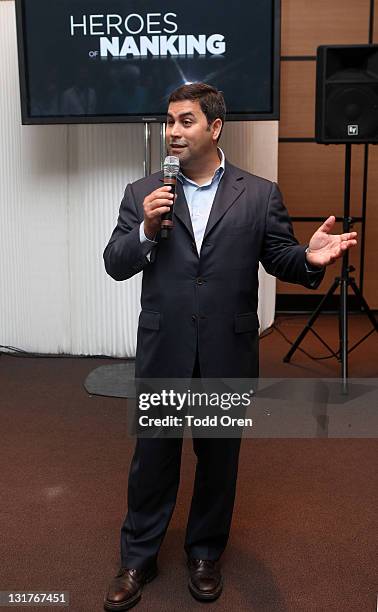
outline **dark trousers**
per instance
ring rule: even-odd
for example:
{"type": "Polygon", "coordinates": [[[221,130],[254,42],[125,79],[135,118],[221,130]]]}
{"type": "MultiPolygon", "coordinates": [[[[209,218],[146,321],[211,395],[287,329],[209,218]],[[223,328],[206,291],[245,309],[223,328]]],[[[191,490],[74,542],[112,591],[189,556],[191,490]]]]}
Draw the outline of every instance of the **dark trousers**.
{"type": "MultiPolygon", "coordinates": [[[[156,559],[175,506],[180,477],[182,438],[138,438],[130,468],[128,486],[128,511],[121,530],[121,563],[123,567],[140,568],[156,559]]],[[[235,496],[240,445],[240,438],[197,438],[193,437],[193,448],[197,458],[197,462],[193,494],[186,530],[185,543],[185,550],[188,555],[195,558],[217,560],[225,549],[229,535],[235,496]]],[[[198,360],[192,377],[199,377],[198,360]]]]}

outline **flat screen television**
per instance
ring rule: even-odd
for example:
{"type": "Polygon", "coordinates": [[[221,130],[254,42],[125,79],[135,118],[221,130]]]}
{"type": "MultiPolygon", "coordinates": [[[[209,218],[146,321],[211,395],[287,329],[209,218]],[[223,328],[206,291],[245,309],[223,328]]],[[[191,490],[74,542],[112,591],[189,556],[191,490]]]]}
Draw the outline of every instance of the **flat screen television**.
{"type": "Polygon", "coordinates": [[[193,0],[188,3],[166,0],[16,0],[16,8],[22,119],[23,124],[70,123],[91,123],[165,121],[168,93],[184,83],[203,81],[214,85],[225,94],[228,120],[270,120],[279,118],[280,1],[275,0],[193,0]]]}

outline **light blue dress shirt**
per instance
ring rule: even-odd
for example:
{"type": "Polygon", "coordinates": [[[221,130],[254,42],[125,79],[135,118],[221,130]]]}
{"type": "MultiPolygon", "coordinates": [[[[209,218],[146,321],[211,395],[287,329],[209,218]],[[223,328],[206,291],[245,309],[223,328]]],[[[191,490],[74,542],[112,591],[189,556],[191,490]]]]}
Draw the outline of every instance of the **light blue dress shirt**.
{"type": "MultiPolygon", "coordinates": [[[[225,167],[225,157],[222,150],[218,147],[218,152],[220,156],[220,163],[211,180],[204,184],[200,185],[188,178],[180,171],[178,175],[178,179],[182,184],[191,219],[197,250],[198,254],[200,254],[203,239],[210,213],[218,187],[224,173],[225,167]]],[[[149,239],[145,236],[144,229],[144,221],[140,226],[140,240],[145,250],[146,256],[157,242],[149,239]]]]}

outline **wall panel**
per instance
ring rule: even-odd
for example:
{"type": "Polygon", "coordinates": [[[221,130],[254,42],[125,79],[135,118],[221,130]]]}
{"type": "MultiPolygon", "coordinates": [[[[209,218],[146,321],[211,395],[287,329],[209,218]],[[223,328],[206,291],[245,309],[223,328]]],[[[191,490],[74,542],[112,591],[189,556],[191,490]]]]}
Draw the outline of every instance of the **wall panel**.
{"type": "Polygon", "coordinates": [[[316,74],[316,62],[312,61],[281,61],[281,99],[280,122],[280,137],[292,138],[307,137],[313,138],[315,133],[315,96],[316,74]]]}
{"type": "Polygon", "coordinates": [[[324,44],[359,44],[368,42],[370,4],[370,0],[282,0],[282,30],[281,55],[315,55],[317,46],[324,44]]]}
{"type": "MultiPolygon", "coordinates": [[[[287,207],[291,215],[298,216],[316,216],[320,215],[326,217],[330,214],[341,215],[343,212],[345,147],[341,145],[320,145],[316,143],[279,143],[279,183],[284,195],[287,207]]],[[[361,213],[364,145],[354,145],[352,154],[351,213],[356,216],[361,213]]]]}
{"type": "Polygon", "coordinates": [[[14,6],[13,2],[3,2],[0,6],[0,70],[1,78],[0,103],[0,344],[16,346],[23,349],[45,352],[64,352],[70,347],[69,315],[69,280],[67,262],[67,159],[66,154],[67,128],[63,126],[21,126],[14,6]]]}
{"type": "Polygon", "coordinates": [[[137,321],[140,308],[140,275],[118,284],[105,274],[102,253],[117,219],[120,202],[126,184],[139,178],[142,173],[143,145],[143,126],[126,124],[120,125],[105,125],[81,125],[69,126],[68,158],[69,162],[69,190],[68,199],[69,219],[68,238],[69,250],[71,335],[72,333],[71,353],[79,354],[133,355],[135,351],[137,321]]]}
{"type": "Polygon", "coordinates": [[[377,146],[369,146],[369,153],[368,191],[367,206],[366,240],[365,257],[365,275],[364,295],[368,302],[371,308],[378,309],[378,150],[377,146]]]}

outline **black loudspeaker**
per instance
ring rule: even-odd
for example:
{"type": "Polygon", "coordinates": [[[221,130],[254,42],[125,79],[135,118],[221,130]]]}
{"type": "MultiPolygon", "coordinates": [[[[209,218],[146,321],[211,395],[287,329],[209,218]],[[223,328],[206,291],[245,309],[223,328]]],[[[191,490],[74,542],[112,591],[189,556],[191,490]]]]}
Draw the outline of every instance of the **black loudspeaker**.
{"type": "Polygon", "coordinates": [[[378,143],[378,45],[354,45],[348,46],[340,45],[318,46],[317,53],[315,131],[316,142],[325,144],[360,143],[378,143]]]}

